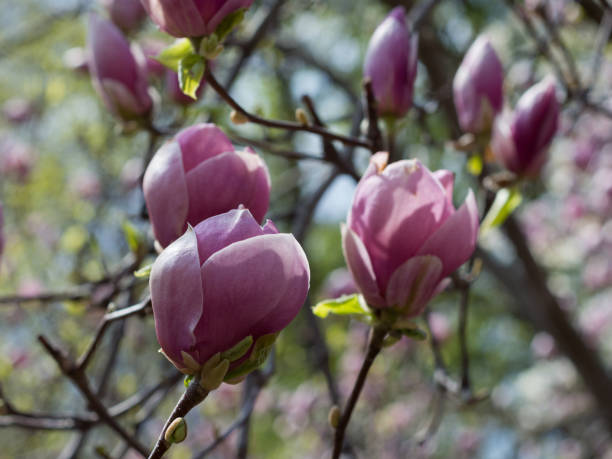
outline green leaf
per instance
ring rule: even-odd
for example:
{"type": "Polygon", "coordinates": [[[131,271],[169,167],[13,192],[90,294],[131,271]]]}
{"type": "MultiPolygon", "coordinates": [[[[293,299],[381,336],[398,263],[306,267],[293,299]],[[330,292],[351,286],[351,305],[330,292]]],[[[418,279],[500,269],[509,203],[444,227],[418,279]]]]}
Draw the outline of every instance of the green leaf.
{"type": "Polygon", "coordinates": [[[194,376],[195,375],[187,375],[184,379],[184,386],[187,387],[188,387],[192,380],[193,380],[194,376]]]}
{"type": "Polygon", "coordinates": [[[179,68],[179,64],[182,59],[190,55],[195,54],[190,40],[187,38],[183,38],[178,40],[160,52],[155,58],[159,62],[163,65],[177,72],[179,68]]]}
{"type": "Polygon", "coordinates": [[[497,193],[494,201],[488,213],[481,224],[480,233],[482,235],[492,228],[502,224],[522,202],[522,196],[517,187],[511,189],[505,188],[500,189],[497,193]]]}
{"type": "Polygon", "coordinates": [[[138,278],[148,278],[150,275],[152,267],[152,264],[151,264],[141,268],[134,272],[134,276],[138,278]]]}
{"type": "Polygon", "coordinates": [[[345,295],[335,299],[324,300],[313,307],[313,312],[317,317],[326,318],[329,314],[342,315],[367,315],[371,317],[372,313],[367,306],[362,296],[358,294],[352,295],[345,295]]]}
{"type": "Polygon", "coordinates": [[[219,42],[222,42],[229,33],[237,26],[243,21],[246,9],[242,8],[242,9],[237,10],[225,17],[222,21],[217,27],[214,33],[217,35],[219,42]]]}
{"type": "Polygon", "coordinates": [[[194,99],[197,99],[196,92],[204,75],[205,65],[205,61],[203,57],[195,54],[190,54],[180,60],[178,68],[179,85],[184,94],[194,99]]]}

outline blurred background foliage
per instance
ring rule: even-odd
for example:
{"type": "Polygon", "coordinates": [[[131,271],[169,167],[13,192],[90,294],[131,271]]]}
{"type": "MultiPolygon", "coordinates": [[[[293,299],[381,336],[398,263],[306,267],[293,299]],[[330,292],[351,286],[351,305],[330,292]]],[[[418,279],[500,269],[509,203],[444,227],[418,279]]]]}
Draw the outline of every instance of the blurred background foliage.
{"type": "MultiPolygon", "coordinates": [[[[84,63],[86,12],[101,9],[91,0],[0,0],[0,95],[4,116],[0,118],[0,162],[17,155],[20,167],[4,167],[0,182],[0,200],[4,203],[7,243],[0,274],[0,293],[36,296],[44,292],[61,292],[95,282],[115,272],[130,251],[122,228],[128,222],[151,239],[148,223],[141,217],[142,198],[137,181],[149,140],[147,132],[122,132],[94,94],[84,63]],[[10,110],[21,103],[29,108],[24,120],[11,119],[10,110]]],[[[612,457],[612,445],[572,364],[557,353],[552,337],[534,329],[517,310],[515,301],[486,269],[471,290],[468,342],[474,391],[485,399],[466,406],[459,397],[441,394],[434,381],[434,361],[429,342],[402,341],[384,352],[373,368],[349,430],[349,440],[362,457],[393,458],[407,457],[558,458],[612,457]],[[439,431],[430,439],[426,431],[439,422],[439,431]]],[[[283,2],[262,0],[254,5],[216,63],[215,72],[224,82],[243,55],[244,46],[277,2],[282,4],[269,31],[243,65],[230,91],[243,106],[271,118],[292,119],[304,93],[312,98],[322,119],[335,131],[349,132],[360,96],[362,59],[371,33],[393,5],[402,3],[409,8],[420,2],[353,0],[283,2]]],[[[536,256],[550,271],[550,285],[592,344],[600,347],[609,365],[612,361],[612,307],[609,208],[597,201],[609,199],[610,173],[576,167],[577,150],[597,132],[610,133],[610,121],[566,104],[562,137],[556,140],[541,182],[529,185],[520,213],[536,256]]],[[[476,181],[466,169],[466,156],[447,145],[458,133],[450,91],[452,78],[465,50],[479,33],[488,32],[506,68],[506,97],[512,103],[532,83],[551,71],[506,4],[499,0],[440,1],[422,21],[419,72],[415,93],[416,107],[400,125],[398,142],[406,157],[419,157],[432,169],[446,167],[457,174],[456,203],[476,181]]],[[[22,411],[65,413],[84,412],[86,405],[35,340],[39,332],[63,341],[75,356],[84,350],[105,310],[104,282],[93,295],[71,301],[0,303],[0,383],[5,394],[22,411]]],[[[321,457],[332,444],[327,415],[330,404],[323,376],[312,361],[309,324],[301,315],[279,338],[275,376],[259,396],[251,425],[251,456],[258,458],[321,457]]],[[[110,353],[119,352],[117,365],[102,399],[110,406],[171,372],[170,364],[159,355],[151,316],[115,325],[93,363],[91,378],[99,378],[110,353]]],[[[208,87],[198,102],[186,108],[171,103],[158,81],[151,81],[158,93],[154,124],[168,133],[198,121],[213,120],[243,145],[242,137],[267,143],[275,148],[322,155],[320,138],[307,134],[288,134],[250,124],[238,126],[229,123],[229,109],[208,87]]],[[[338,224],[345,219],[355,183],[349,176],[339,176],[322,196],[304,240],[312,271],[311,302],[324,298],[323,284],[330,271],[343,265],[338,224]]],[[[320,161],[293,161],[274,155],[254,144],[271,169],[273,189],[270,216],[283,231],[295,231],[291,224],[326,178],[331,166],[320,161]]],[[[172,448],[167,457],[186,458],[207,446],[240,412],[240,386],[223,386],[188,417],[190,433],[186,442],[172,448]]],[[[359,323],[333,317],[321,323],[331,354],[331,366],[344,400],[352,386],[364,352],[368,330],[359,323]]],[[[35,431],[11,427],[0,429],[0,458],[61,458],[79,434],[66,431],[35,431]]],[[[587,77],[599,26],[577,2],[554,0],[559,28],[577,64],[587,77]]],[[[460,348],[456,333],[459,293],[451,290],[439,296],[431,305],[431,320],[451,376],[460,372],[460,348]]],[[[158,407],[144,419],[140,411],[126,415],[126,424],[140,423],[143,442],[150,445],[182,390],[181,384],[172,388],[158,407]]],[[[91,429],[77,457],[93,457],[99,445],[114,458],[123,451],[116,437],[105,426],[91,429]]],[[[495,229],[481,243],[503,259],[512,260],[512,250],[495,229]]],[[[152,39],[171,42],[149,22],[128,38],[139,43],[152,39]]],[[[612,66],[605,60],[593,95],[609,95],[612,66]]],[[[211,457],[232,457],[237,437],[233,434],[211,457]]],[[[139,300],[147,282],[136,280],[128,302],[139,300]]],[[[356,162],[363,171],[369,153],[355,150],[356,162]]]]}

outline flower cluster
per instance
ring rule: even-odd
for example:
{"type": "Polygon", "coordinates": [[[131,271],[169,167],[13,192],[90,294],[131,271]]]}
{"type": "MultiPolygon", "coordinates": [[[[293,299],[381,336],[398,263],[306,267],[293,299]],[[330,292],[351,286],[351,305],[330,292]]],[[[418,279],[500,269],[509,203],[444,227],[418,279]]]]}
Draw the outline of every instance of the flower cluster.
{"type": "Polygon", "coordinates": [[[519,99],[514,111],[508,110],[503,111],[503,69],[500,61],[488,38],[483,35],[474,42],[466,54],[455,76],[453,84],[455,106],[461,127],[464,131],[478,134],[492,130],[491,148],[498,161],[508,170],[520,176],[534,176],[538,174],[546,159],[546,152],[557,130],[559,114],[559,104],[556,98],[554,80],[550,77],[533,86],[519,99]]]}

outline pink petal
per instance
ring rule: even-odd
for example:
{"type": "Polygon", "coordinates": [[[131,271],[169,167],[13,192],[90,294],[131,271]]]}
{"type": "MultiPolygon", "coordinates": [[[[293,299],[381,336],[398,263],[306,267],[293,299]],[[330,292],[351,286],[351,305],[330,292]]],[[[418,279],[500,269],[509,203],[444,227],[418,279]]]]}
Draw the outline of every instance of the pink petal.
{"type": "Polygon", "coordinates": [[[347,225],[341,223],[342,243],[344,256],[348,267],[360,290],[369,305],[375,307],[385,307],[386,303],[380,294],[371,260],[363,243],[357,234],[350,229],[347,225]]]}
{"type": "Polygon", "coordinates": [[[209,34],[214,32],[215,30],[224,18],[231,13],[241,8],[247,8],[252,4],[254,0],[228,0],[222,1],[218,0],[214,1],[206,0],[195,0],[195,3],[203,6],[198,6],[204,19],[207,23],[207,30],[209,34]],[[213,8],[217,11],[212,11],[210,7],[206,8],[205,4],[216,4],[213,8]]]}
{"type": "Polygon", "coordinates": [[[234,148],[228,137],[215,124],[209,123],[208,124],[200,123],[180,131],[174,139],[179,143],[183,157],[183,162],[186,173],[190,171],[204,161],[208,159],[226,152],[233,152],[234,148]]]}
{"type": "Polygon", "coordinates": [[[478,209],[473,192],[469,190],[466,200],[460,208],[430,237],[419,251],[418,255],[433,255],[439,258],[443,264],[443,269],[441,277],[446,277],[468,260],[474,251],[478,235],[479,225],[478,209]]]}
{"type": "Polygon", "coordinates": [[[408,317],[415,316],[420,313],[432,297],[440,280],[442,269],[442,263],[439,258],[432,256],[418,256],[410,259],[403,264],[394,272],[389,281],[386,294],[387,304],[390,306],[402,309],[408,317]]]}
{"type": "Polygon", "coordinates": [[[447,170],[441,169],[433,172],[433,176],[440,182],[445,190],[448,199],[451,205],[453,205],[453,199],[454,177],[454,173],[447,170]]]}
{"type": "Polygon", "coordinates": [[[267,167],[263,159],[256,154],[252,149],[248,148],[243,152],[236,152],[244,162],[249,178],[250,190],[247,192],[250,197],[244,204],[251,212],[255,219],[259,222],[261,222],[268,210],[270,198],[271,181],[267,167]]]}
{"type": "Polygon", "coordinates": [[[205,25],[193,0],[141,0],[144,7],[154,22],[164,31],[176,37],[195,37],[207,34],[207,30],[205,25]]]}
{"type": "Polygon", "coordinates": [[[168,142],[160,148],[151,161],[145,173],[143,181],[143,189],[146,203],[155,236],[162,246],[166,246],[181,235],[185,231],[189,202],[188,191],[178,142],[168,142]]]}
{"type": "Polygon", "coordinates": [[[412,257],[432,233],[436,231],[454,210],[447,198],[447,192],[429,170],[417,160],[402,160],[391,164],[385,168],[382,174],[373,175],[359,182],[348,219],[348,226],[360,237],[370,256],[380,291],[386,291],[387,282],[394,271],[407,260],[412,257]]]}
{"type": "Polygon", "coordinates": [[[388,163],[389,156],[389,152],[377,152],[371,157],[368,168],[366,170],[361,179],[362,181],[369,176],[374,175],[381,174],[384,170],[388,163]]]}
{"type": "Polygon", "coordinates": [[[306,298],[309,282],[309,270],[307,261],[303,251],[293,236],[288,234],[276,234],[256,237],[237,242],[217,252],[208,259],[201,268],[202,281],[204,292],[204,309],[202,317],[195,330],[198,342],[196,346],[203,360],[217,352],[227,350],[250,334],[255,338],[264,334],[280,331],[297,315],[306,298]]]}
{"type": "Polygon", "coordinates": [[[233,243],[246,239],[267,234],[274,234],[278,232],[271,222],[262,229],[247,209],[236,209],[207,219],[199,224],[194,228],[198,242],[198,249],[200,264],[202,264],[216,252],[233,243]]]}
{"type": "Polygon", "coordinates": [[[265,192],[260,189],[266,188],[267,178],[263,171],[264,176],[250,172],[242,156],[235,152],[226,152],[202,162],[186,174],[186,180],[189,196],[189,210],[187,219],[192,224],[196,224],[205,219],[236,208],[241,204],[253,211],[250,206],[255,208],[257,221],[261,221],[268,207],[269,201],[269,190],[265,192]],[[263,186],[256,183],[264,182],[263,186]]]}
{"type": "Polygon", "coordinates": [[[157,338],[163,350],[174,362],[182,362],[181,351],[190,352],[196,341],[193,332],[202,314],[203,296],[195,231],[189,229],[186,233],[165,249],[154,262],[151,272],[150,285],[153,311],[155,322],[157,338]]]}

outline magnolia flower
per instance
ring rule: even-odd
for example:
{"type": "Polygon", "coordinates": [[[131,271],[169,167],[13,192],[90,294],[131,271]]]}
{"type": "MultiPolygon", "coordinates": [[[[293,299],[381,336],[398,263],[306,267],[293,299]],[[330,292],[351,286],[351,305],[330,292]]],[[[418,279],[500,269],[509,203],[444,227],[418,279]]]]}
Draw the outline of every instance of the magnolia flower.
{"type": "Polygon", "coordinates": [[[244,151],[235,151],[231,142],[220,129],[213,124],[197,124],[181,131],[173,140],[162,146],[154,156],[145,173],[143,183],[144,196],[155,236],[162,246],[166,246],[185,232],[188,223],[194,225],[205,219],[243,205],[250,211],[258,222],[262,221],[268,209],[270,193],[270,179],[267,167],[263,161],[253,150],[248,148],[244,151]]]}
{"type": "MultiPolygon", "coordinates": [[[[289,324],[297,314],[305,301],[309,286],[309,265],[303,250],[291,234],[280,234],[270,220],[262,228],[247,209],[239,209],[212,217],[192,228],[165,249],[153,264],[150,280],[151,295],[157,338],[165,355],[182,371],[189,372],[204,364],[216,353],[228,351],[249,337],[248,343],[257,343],[259,338],[279,332],[289,324]]],[[[253,348],[249,345],[241,359],[248,359],[253,348]]]]}
{"type": "Polygon", "coordinates": [[[342,226],[342,239],[344,256],[357,285],[369,306],[376,308],[393,308],[408,316],[418,315],[426,305],[446,284],[442,281],[470,258],[475,248],[479,225],[477,204],[471,190],[462,206],[456,210],[453,205],[452,196],[454,179],[451,172],[442,169],[433,173],[416,159],[398,161],[387,166],[388,153],[378,153],[372,157],[369,167],[357,186],[346,224],[342,226]]]}

